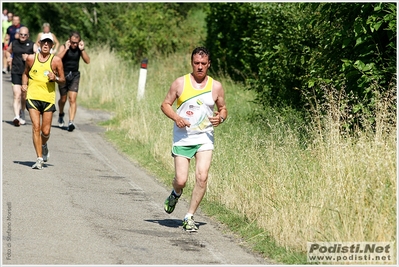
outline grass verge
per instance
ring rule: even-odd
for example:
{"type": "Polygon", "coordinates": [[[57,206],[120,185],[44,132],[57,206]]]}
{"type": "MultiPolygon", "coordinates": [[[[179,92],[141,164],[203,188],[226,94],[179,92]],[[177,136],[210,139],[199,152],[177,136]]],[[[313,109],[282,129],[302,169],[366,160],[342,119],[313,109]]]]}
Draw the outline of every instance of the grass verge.
{"type": "MultiPolygon", "coordinates": [[[[357,131],[355,135],[345,137],[340,134],[340,122],[333,119],[342,117],[342,110],[331,101],[329,107],[335,107],[322,114],[314,125],[305,123],[291,110],[260,110],[252,101],[254,94],[225,77],[219,77],[226,91],[226,99],[229,116],[223,124],[215,129],[216,140],[213,160],[209,175],[207,192],[201,207],[203,211],[219,220],[245,239],[252,248],[279,262],[294,264],[304,264],[307,241],[393,242],[396,236],[396,126],[389,122],[397,120],[390,118],[383,100],[374,128],[357,131]],[[219,214],[221,210],[227,215],[219,214]]],[[[153,174],[169,188],[173,174],[173,161],[170,155],[173,122],[161,112],[160,105],[170,85],[177,77],[190,71],[190,54],[176,54],[160,59],[149,59],[145,97],[137,100],[137,87],[139,66],[133,67],[118,59],[105,48],[92,48],[92,64],[82,67],[81,88],[78,103],[88,107],[108,109],[116,115],[113,119],[103,124],[107,130],[106,135],[120,150],[153,174]]],[[[193,170],[191,168],[186,190],[190,193],[194,183],[193,170]]]]}
{"type": "MultiPolygon", "coordinates": [[[[306,254],[290,250],[276,244],[275,240],[262,229],[252,222],[252,223],[244,216],[235,211],[228,209],[223,205],[214,201],[210,201],[205,197],[199,206],[202,213],[216,220],[228,228],[227,229],[236,235],[238,239],[243,240],[243,246],[256,253],[260,254],[265,258],[269,259],[277,263],[292,264],[306,264],[306,254]]],[[[162,164],[153,157],[149,156],[148,152],[152,149],[151,145],[135,141],[126,137],[125,131],[107,131],[105,134],[107,140],[114,144],[117,149],[123,153],[134,162],[138,164],[167,187],[169,189],[174,173],[172,170],[165,169],[162,164]]],[[[99,123],[100,126],[107,127],[121,123],[116,120],[112,119],[111,120],[99,123]]],[[[187,187],[185,195],[190,196],[192,192],[192,187],[187,187]]]]}

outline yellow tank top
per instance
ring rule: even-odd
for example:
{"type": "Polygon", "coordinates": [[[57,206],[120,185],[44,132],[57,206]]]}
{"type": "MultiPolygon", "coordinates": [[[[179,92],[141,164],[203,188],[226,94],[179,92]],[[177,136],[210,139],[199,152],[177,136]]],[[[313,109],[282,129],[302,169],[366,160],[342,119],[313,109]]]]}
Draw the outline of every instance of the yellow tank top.
{"type": "Polygon", "coordinates": [[[184,76],[184,85],[182,93],[177,100],[177,109],[176,111],[178,115],[190,122],[191,126],[189,127],[179,128],[175,123],[174,126],[173,145],[178,146],[187,146],[200,144],[213,143],[214,139],[213,134],[214,129],[208,117],[213,116],[213,111],[215,103],[212,96],[213,80],[209,75],[206,86],[202,89],[197,89],[193,87],[190,78],[191,73],[184,76]]]}
{"type": "Polygon", "coordinates": [[[184,87],[181,95],[178,97],[177,102],[177,108],[179,108],[181,104],[190,99],[194,97],[200,96],[200,95],[211,92],[213,84],[213,79],[209,76],[208,75],[208,80],[206,86],[202,89],[196,89],[192,86],[190,77],[191,75],[192,74],[188,74],[184,76],[184,87]]]}
{"type": "Polygon", "coordinates": [[[44,62],[40,62],[38,57],[40,53],[36,53],[35,56],[34,62],[29,73],[29,81],[27,95],[27,99],[34,100],[38,100],[50,103],[55,104],[56,95],[55,90],[55,82],[49,82],[47,74],[50,72],[52,72],[51,63],[53,59],[54,55],[51,54],[49,58],[44,62]]]}

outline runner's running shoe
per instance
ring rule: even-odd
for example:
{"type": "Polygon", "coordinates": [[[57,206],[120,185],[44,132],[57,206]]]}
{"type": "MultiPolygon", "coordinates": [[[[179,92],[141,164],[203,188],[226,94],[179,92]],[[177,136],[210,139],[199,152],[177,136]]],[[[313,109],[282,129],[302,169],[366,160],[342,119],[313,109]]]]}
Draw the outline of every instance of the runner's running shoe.
{"type": "MultiPolygon", "coordinates": [[[[164,210],[169,214],[173,212],[180,196],[176,196],[174,192],[174,190],[173,189],[171,193],[165,201],[164,204],[164,210]]],[[[183,193],[183,189],[182,188],[181,194],[183,193]]]]}
{"type": "Polygon", "coordinates": [[[68,131],[71,132],[75,129],[75,127],[73,123],[71,121],[68,126],[68,131]]]}
{"type": "Polygon", "coordinates": [[[18,126],[16,127],[20,126],[20,121],[18,117],[15,117],[13,120],[13,121],[14,126],[18,126]]]}
{"type": "Polygon", "coordinates": [[[42,149],[43,161],[46,162],[47,162],[49,157],[50,157],[50,154],[48,148],[47,143],[44,145],[42,145],[42,149]]]}
{"type": "Polygon", "coordinates": [[[32,167],[32,169],[41,169],[39,170],[43,169],[43,163],[44,165],[43,159],[39,158],[38,158],[36,162],[32,167]]]}
{"type": "Polygon", "coordinates": [[[183,223],[183,229],[186,231],[190,232],[194,232],[198,230],[198,228],[195,223],[193,216],[186,218],[184,218],[183,223]]]}
{"type": "Polygon", "coordinates": [[[64,126],[64,120],[63,120],[65,113],[61,114],[60,112],[58,120],[58,124],[60,128],[64,126]]]}

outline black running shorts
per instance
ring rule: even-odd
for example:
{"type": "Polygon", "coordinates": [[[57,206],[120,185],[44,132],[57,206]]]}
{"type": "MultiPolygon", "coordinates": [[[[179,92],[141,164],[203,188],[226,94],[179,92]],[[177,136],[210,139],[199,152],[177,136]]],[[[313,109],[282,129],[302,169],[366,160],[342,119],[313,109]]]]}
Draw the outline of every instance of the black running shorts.
{"type": "Polygon", "coordinates": [[[11,74],[11,81],[13,85],[22,85],[22,74],[11,74]]]}
{"type": "Polygon", "coordinates": [[[59,91],[61,96],[67,95],[68,91],[72,91],[78,93],[80,80],[80,73],[79,71],[77,72],[71,72],[65,73],[65,77],[66,81],[64,84],[60,84],[59,87],[59,91]]]}
{"type": "Polygon", "coordinates": [[[50,103],[38,100],[27,99],[26,102],[26,107],[29,112],[29,109],[35,109],[39,111],[40,111],[41,114],[43,114],[43,112],[55,112],[56,110],[56,109],[55,105],[50,103]]]}

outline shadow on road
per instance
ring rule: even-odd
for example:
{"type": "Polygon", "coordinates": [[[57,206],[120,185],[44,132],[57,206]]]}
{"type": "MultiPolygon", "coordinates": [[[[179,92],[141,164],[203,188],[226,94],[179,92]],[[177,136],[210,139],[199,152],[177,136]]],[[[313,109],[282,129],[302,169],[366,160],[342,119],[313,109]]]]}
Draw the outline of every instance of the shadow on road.
{"type": "MultiPolygon", "coordinates": [[[[21,127],[19,126],[15,126],[13,122],[13,120],[7,120],[9,121],[5,120],[1,121],[5,123],[6,123],[14,127],[21,127]]],[[[24,126],[26,125],[22,125],[20,126],[24,126]]],[[[26,124],[28,124],[27,122],[26,124]]]]}
{"type": "MultiPolygon", "coordinates": [[[[182,226],[182,220],[178,219],[164,219],[160,220],[145,220],[145,221],[153,223],[156,223],[163,226],[174,228],[180,228],[178,227],[182,226]]],[[[198,222],[196,221],[197,226],[199,227],[203,225],[206,225],[206,223],[198,222]]]]}
{"type": "MultiPolygon", "coordinates": [[[[15,126],[12,120],[4,120],[1,122],[3,122],[12,126],[16,128],[21,127],[31,126],[32,124],[31,125],[29,114],[27,114],[27,119],[28,119],[30,120],[26,120],[26,124],[25,125],[15,126]]],[[[58,125],[54,125],[54,124],[50,127],[53,128],[67,131],[68,129],[68,127],[67,126],[59,127],[58,125]]],[[[25,112],[27,112],[26,110],[25,112]]],[[[53,120],[54,122],[54,119],[53,120]]]]}
{"type": "MultiPolygon", "coordinates": [[[[13,163],[21,165],[30,167],[30,168],[37,162],[31,161],[13,161],[13,163]]],[[[45,168],[50,166],[54,166],[51,164],[46,163],[42,166],[45,168]]]]}
{"type": "Polygon", "coordinates": [[[182,223],[182,221],[177,219],[163,219],[161,220],[145,220],[145,221],[153,223],[156,223],[160,225],[174,228],[178,228],[182,223]]]}

